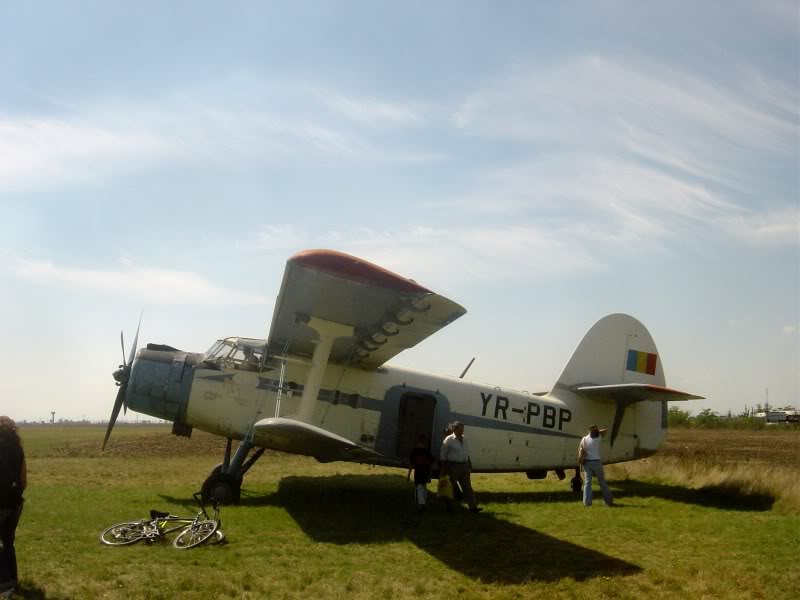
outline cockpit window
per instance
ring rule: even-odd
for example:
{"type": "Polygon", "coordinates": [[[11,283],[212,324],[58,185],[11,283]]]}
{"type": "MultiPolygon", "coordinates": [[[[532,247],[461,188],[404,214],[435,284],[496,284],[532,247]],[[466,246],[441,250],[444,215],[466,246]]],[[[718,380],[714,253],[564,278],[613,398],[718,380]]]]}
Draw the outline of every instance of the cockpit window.
{"type": "Polygon", "coordinates": [[[228,338],[218,341],[207,351],[204,362],[212,363],[223,368],[230,368],[253,371],[261,371],[264,366],[264,353],[266,346],[266,341],[252,338],[228,338]]]}
{"type": "Polygon", "coordinates": [[[209,349],[206,353],[205,360],[210,361],[220,356],[224,352],[225,348],[231,349],[226,345],[225,340],[217,340],[209,349]]]}

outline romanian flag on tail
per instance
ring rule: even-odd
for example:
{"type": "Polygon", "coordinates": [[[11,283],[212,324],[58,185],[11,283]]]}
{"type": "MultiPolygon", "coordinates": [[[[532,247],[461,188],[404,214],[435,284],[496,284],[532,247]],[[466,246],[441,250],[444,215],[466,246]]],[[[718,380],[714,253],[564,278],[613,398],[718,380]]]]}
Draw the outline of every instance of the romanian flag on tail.
{"type": "Polygon", "coordinates": [[[648,374],[649,375],[655,375],[657,359],[657,354],[628,350],[626,370],[631,371],[648,374]]]}

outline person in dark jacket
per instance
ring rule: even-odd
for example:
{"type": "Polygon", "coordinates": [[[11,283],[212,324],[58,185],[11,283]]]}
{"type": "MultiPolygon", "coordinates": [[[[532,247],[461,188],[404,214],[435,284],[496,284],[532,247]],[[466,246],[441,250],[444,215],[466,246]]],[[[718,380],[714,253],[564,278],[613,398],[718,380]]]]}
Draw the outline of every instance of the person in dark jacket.
{"type": "Polygon", "coordinates": [[[16,588],[18,575],[14,543],[16,529],[22,512],[23,502],[23,493],[27,484],[27,469],[22,444],[14,421],[6,416],[0,416],[0,584],[0,594],[4,597],[10,596],[16,588]]]}

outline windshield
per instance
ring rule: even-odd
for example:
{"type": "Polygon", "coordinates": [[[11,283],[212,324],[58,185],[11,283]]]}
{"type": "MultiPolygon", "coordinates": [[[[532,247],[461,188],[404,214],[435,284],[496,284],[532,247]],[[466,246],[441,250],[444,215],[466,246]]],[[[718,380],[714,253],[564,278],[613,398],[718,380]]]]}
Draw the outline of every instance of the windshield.
{"type": "Polygon", "coordinates": [[[206,353],[204,360],[222,367],[255,371],[262,371],[264,360],[265,340],[249,338],[239,338],[234,337],[216,341],[206,353]]]}

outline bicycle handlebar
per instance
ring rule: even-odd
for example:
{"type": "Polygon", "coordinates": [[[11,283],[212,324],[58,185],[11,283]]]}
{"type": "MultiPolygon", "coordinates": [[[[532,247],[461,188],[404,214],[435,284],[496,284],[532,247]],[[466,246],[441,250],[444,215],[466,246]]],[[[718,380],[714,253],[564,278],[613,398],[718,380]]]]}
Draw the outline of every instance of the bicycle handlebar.
{"type": "MultiPolygon", "coordinates": [[[[194,498],[200,507],[203,513],[207,519],[209,518],[207,512],[206,514],[205,506],[202,500],[202,492],[196,492],[192,494],[194,498]]],[[[219,513],[220,502],[216,498],[212,496],[211,500],[212,506],[215,512],[219,513]]]]}

